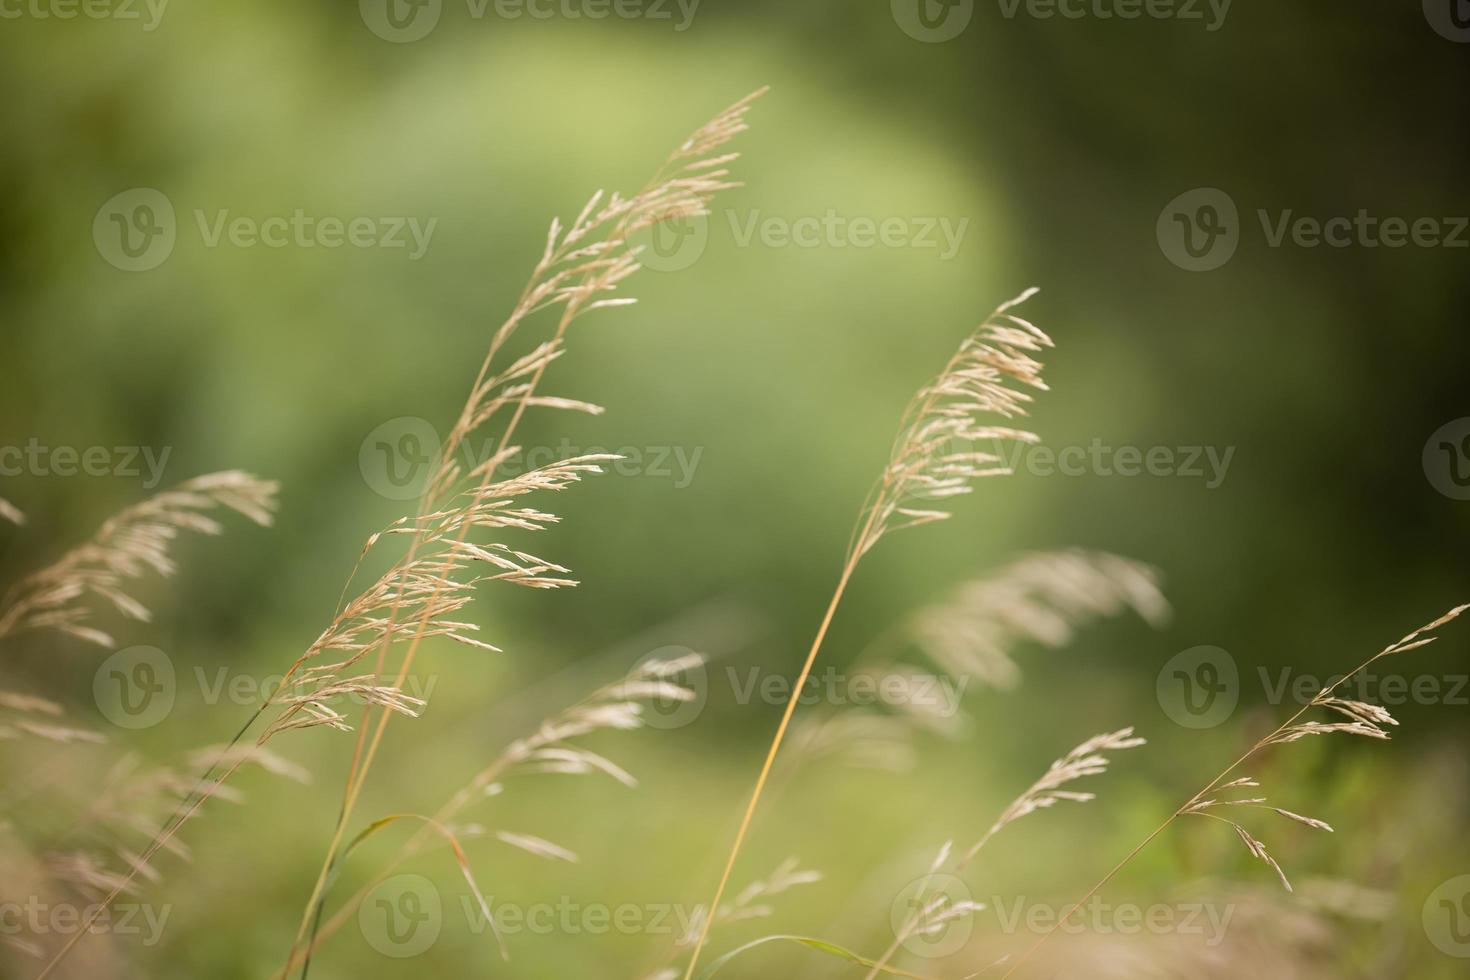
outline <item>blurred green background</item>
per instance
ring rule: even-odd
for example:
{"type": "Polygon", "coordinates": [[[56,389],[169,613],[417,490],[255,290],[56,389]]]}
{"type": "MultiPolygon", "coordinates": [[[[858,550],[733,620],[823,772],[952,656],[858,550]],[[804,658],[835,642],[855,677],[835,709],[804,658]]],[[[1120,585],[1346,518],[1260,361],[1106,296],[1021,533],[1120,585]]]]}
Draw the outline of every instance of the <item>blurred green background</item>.
{"type": "MultiPolygon", "coordinates": [[[[606,416],[540,415],[525,430],[528,445],[676,447],[698,463],[691,475],[607,475],[546,503],[565,523],[525,545],[572,568],[582,587],[553,594],[488,588],[471,613],[503,655],[431,645],[420,666],[437,688],[425,718],[392,726],[359,817],[434,808],[512,738],[666,643],[721,653],[698,724],[590,740],[641,778],[634,792],[593,777],[523,780],[479,815],[490,826],[542,835],[580,853],[580,864],[555,864],[488,842],[470,848],[481,883],[500,903],[683,904],[706,902],[780,706],[735,703],[723,665],[794,675],[832,587],[861,497],[882,465],[902,405],[985,313],[1030,284],[1044,290],[1026,309],[1057,340],[1032,425],[1050,446],[1234,447],[1226,478],[1019,475],[983,483],[949,524],[892,538],[865,561],[830,638],[825,662],[847,664],[870,638],[958,582],[1024,551],[1078,545],[1158,566],[1176,614],[1158,633],[1127,617],[1087,631],[1069,651],[1024,653],[1019,690],[973,692],[974,730],[960,743],[924,742],[918,770],[904,776],[821,766],[770,802],[735,876],[747,882],[794,854],[826,879],[773,904],[775,917],[720,933],[716,951],[768,931],[812,933],[877,953],[889,942],[892,898],[945,839],[972,840],[1047,763],[1092,733],[1135,724],[1152,744],[1121,757],[1091,805],[1029,817],[971,878],[976,894],[1065,904],[1278,718],[1257,669],[1332,675],[1470,596],[1465,554],[1470,506],[1425,443],[1468,414],[1466,248],[1272,245],[1256,213],[1450,219],[1467,213],[1466,46],[1437,33],[1421,5],[1235,4],[1224,19],[1045,17],[984,2],[949,41],[911,37],[903,4],[713,0],[636,17],[506,16],[448,0],[423,38],[385,40],[381,9],[346,2],[169,4],[159,20],[54,16],[60,1],[28,0],[0,21],[0,324],[0,445],[167,448],[162,486],[230,467],[281,480],[284,506],[272,531],[233,522],[225,539],[182,544],[183,576],[145,589],[158,622],[115,626],[123,642],[163,648],[184,674],[279,674],[325,625],[365,537],[408,507],[376,493],[359,459],[370,432],[402,416],[449,428],[489,342],[539,254],[551,216],[572,217],[595,188],[635,190],[685,134],[743,93],[770,84],[738,146],[741,188],[719,199],[703,251],[676,272],[642,271],[627,288],[641,303],[581,323],[546,390],[608,406],[606,416]],[[264,217],[433,218],[427,249],[211,246],[195,214],[264,217]],[[1162,665],[1202,643],[1229,650],[1242,674],[1240,706],[1226,725],[1194,731],[1173,723],[1153,692],[1162,665]],[[958,248],[742,242],[745,223],[826,216],[967,222],[958,248]],[[1200,187],[1223,190],[1239,209],[1237,252],[1211,272],[1180,269],[1155,233],[1170,201],[1200,187]],[[176,211],[174,248],[154,269],[126,271],[93,223],[110,198],[136,187],[159,190],[176,211]]],[[[1402,706],[1395,741],[1321,740],[1273,757],[1263,776],[1273,803],[1329,820],[1339,833],[1320,838],[1283,822],[1260,829],[1290,873],[1348,880],[1394,897],[1381,922],[1328,916],[1344,937],[1320,976],[1462,977],[1465,963],[1432,945],[1421,917],[1438,885],[1468,872],[1464,691],[1457,703],[1402,706]]],[[[353,738],[317,730],[275,744],[317,775],[310,787],[249,774],[244,806],[215,805],[186,831],[193,862],[165,858],[147,899],[173,907],[165,941],[151,949],[121,942],[91,975],[244,978],[278,969],[331,831],[353,738]]],[[[311,976],[644,977],[675,938],[652,930],[510,935],[511,962],[453,914],[437,944],[414,959],[383,957],[351,926],[322,951],[311,976]]],[[[112,738],[97,758],[135,749],[151,759],[229,738],[248,712],[184,684],[168,722],[139,733],[109,728],[90,701],[97,651],[44,637],[6,650],[6,686],[51,695],[112,738]]],[[[38,566],[147,491],[142,476],[64,477],[24,468],[0,486],[31,522],[0,534],[4,582],[38,566]]],[[[1185,826],[1149,849],[1106,893],[1147,904],[1202,876],[1274,885],[1222,826],[1185,826]]],[[[925,975],[962,975],[1028,943],[981,916],[968,954],[907,964],[925,975]]],[[[771,947],[729,967],[728,976],[861,976],[810,953],[771,947]]],[[[1448,680],[1470,672],[1463,625],[1398,669],[1448,680]]],[[[456,910],[466,889],[443,853],[414,862],[456,910]]],[[[364,848],[344,877],[366,882],[386,849],[364,848]]],[[[1148,976],[1110,945],[1093,964],[1148,976]]],[[[7,752],[4,778],[21,780],[28,763],[7,752]]]]}

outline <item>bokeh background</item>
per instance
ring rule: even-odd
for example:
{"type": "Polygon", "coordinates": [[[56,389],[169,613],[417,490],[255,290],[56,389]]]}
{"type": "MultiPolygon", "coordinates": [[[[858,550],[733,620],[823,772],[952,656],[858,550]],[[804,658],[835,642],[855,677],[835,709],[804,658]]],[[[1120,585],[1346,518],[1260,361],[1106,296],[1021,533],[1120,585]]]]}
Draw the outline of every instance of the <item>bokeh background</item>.
{"type": "MultiPolygon", "coordinates": [[[[831,635],[825,661],[841,668],[879,633],[949,587],[1026,551],[1078,546],[1126,555],[1160,568],[1175,616],[1161,631],[1126,616],[1089,629],[1066,651],[1021,650],[1024,680],[1015,691],[972,690],[966,738],[928,741],[907,775],[819,765],[771,799],[735,877],[753,880],[790,855],[826,877],[719,936],[716,951],[768,932],[808,932],[876,953],[892,939],[891,906],[943,840],[972,840],[1049,761],[1091,734],[1133,724],[1150,740],[1094,785],[1099,801],[1029,817],[969,878],[976,897],[1055,907],[1077,897],[1176,806],[1281,717],[1259,673],[1331,676],[1468,597],[1466,458],[1436,449],[1467,437],[1467,237],[1457,247],[1272,244],[1257,215],[1433,218],[1448,236],[1467,213],[1466,39],[1439,5],[1250,4],[1183,17],[1045,17],[998,2],[926,7],[951,39],[914,29],[915,4],[707,0],[619,17],[505,15],[452,1],[401,10],[411,41],[372,3],[223,2],[60,19],[61,2],[8,5],[0,30],[0,332],[0,446],[166,448],[161,485],[237,467],[283,482],[278,525],[182,544],[183,576],[145,589],[158,621],[115,626],[122,641],[166,650],[184,680],[169,718],[142,732],[111,727],[91,700],[97,650],[44,636],[5,649],[5,687],[50,695],[111,740],[72,752],[79,806],[98,767],[129,751],[158,761],[232,736],[249,708],[208,702],[194,671],[262,679],[281,672],[325,625],[366,535],[402,513],[363,460],[370,433],[403,417],[448,428],[555,215],[571,217],[595,188],[635,190],[682,136],[743,93],[770,84],[739,144],[741,188],[721,198],[698,246],[628,284],[641,303],[586,320],[548,379],[549,390],[608,406],[607,415],[534,418],[529,445],[680,450],[693,470],[603,476],[553,501],[565,523],[532,542],[584,583],[557,594],[486,589],[472,614],[503,655],[430,645],[421,671],[435,691],[425,718],[392,726],[360,816],[433,808],[512,738],[658,648],[682,644],[720,657],[696,723],[591,740],[641,779],[636,791],[590,777],[523,780],[479,813],[486,825],[542,835],[579,852],[580,863],[553,863],[486,841],[470,847],[480,881],[499,903],[690,905],[706,900],[781,706],[736,701],[723,668],[794,676],[838,572],[854,514],[886,454],[900,408],[987,310],[1031,284],[1044,288],[1027,310],[1057,341],[1033,424],[1048,444],[1234,449],[1225,477],[1021,474],[983,484],[948,524],[891,539],[865,561],[831,635]],[[197,217],[293,215],[434,220],[427,248],[212,246],[197,217]],[[1155,694],[1161,667],[1199,644],[1225,649],[1240,667],[1239,707],[1215,728],[1179,726],[1155,694]],[[965,228],[956,248],[854,243],[839,232],[808,246],[742,239],[747,225],[829,215],[965,228]],[[158,190],[175,211],[173,246],[152,268],[133,272],[94,224],[112,197],[139,188],[158,190]],[[1236,206],[1233,256],[1208,272],[1181,268],[1169,204],[1195,188],[1217,188],[1236,206]]],[[[1259,829],[1291,874],[1370,888],[1370,912],[1292,898],[1331,937],[1332,956],[1278,976],[1455,977],[1466,968],[1427,927],[1445,882],[1468,873],[1464,626],[1395,668],[1442,681],[1441,703],[1403,705],[1394,742],[1325,738],[1272,756],[1261,772],[1273,803],[1329,820],[1332,837],[1279,821],[1259,829]]],[[[311,786],[249,774],[241,806],[214,804],[185,833],[193,859],[164,858],[144,900],[172,909],[156,947],[100,936],[89,976],[260,977],[278,970],[330,833],[353,740],[319,730],[277,744],[316,776],[311,786]]],[[[516,933],[508,963],[458,915],[464,882],[443,852],[415,861],[451,909],[437,943],[414,959],[386,958],[350,926],[319,955],[311,976],[646,977],[676,938],[657,929],[516,933]]],[[[144,474],[65,477],[23,465],[0,488],[31,520],[0,534],[0,570],[10,582],[149,492],[144,474]]],[[[1104,894],[1147,906],[1192,888],[1276,888],[1224,826],[1180,826],[1145,852],[1104,894]]],[[[954,957],[903,960],[924,975],[964,975],[1031,941],[985,914],[954,957]]],[[[1146,962],[1158,936],[1083,939],[1083,975],[1183,975],[1146,962]]],[[[728,967],[728,976],[861,976],[813,952],[770,947],[728,967]]],[[[388,844],[358,852],[341,888],[370,879],[388,844]]],[[[37,760],[4,748],[4,780],[19,786],[37,760]]],[[[1470,939],[1470,909],[1445,910],[1451,935],[1470,939]]],[[[66,812],[24,813],[15,825],[65,824],[66,812]]],[[[1259,970],[1242,952],[1221,976],[1259,970]]],[[[32,976],[34,965],[8,958],[4,975],[32,976]]]]}

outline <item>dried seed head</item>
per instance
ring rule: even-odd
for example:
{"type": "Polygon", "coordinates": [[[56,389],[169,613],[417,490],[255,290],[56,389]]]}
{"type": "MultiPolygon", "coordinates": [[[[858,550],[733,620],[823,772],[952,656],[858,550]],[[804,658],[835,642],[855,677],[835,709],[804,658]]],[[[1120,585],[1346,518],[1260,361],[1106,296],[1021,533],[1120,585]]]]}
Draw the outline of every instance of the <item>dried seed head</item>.
{"type": "Polygon", "coordinates": [[[1165,623],[1171,610],[1159,587],[1157,571],[1147,566],[1115,555],[1074,550],[1028,555],[998,571],[959,586],[945,600],[921,609],[908,626],[915,643],[932,660],[954,677],[968,677],[1001,690],[1014,687],[1020,674],[1011,653],[1018,644],[1031,641],[1055,650],[1072,642],[1079,627],[1131,610],[1156,627],[1165,623]]]}
{"type": "MultiPolygon", "coordinates": [[[[1455,619],[1470,606],[1463,604],[1386,648],[1354,671],[1319,692],[1307,707],[1327,709],[1350,720],[1346,722],[1325,723],[1311,720],[1284,726],[1259,741],[1250,754],[1269,746],[1289,744],[1310,736],[1344,734],[1387,740],[1391,737],[1385,726],[1397,726],[1397,722],[1385,708],[1364,702],[1334,697],[1332,692],[1382,657],[1422,647],[1435,639],[1430,633],[1455,619]]],[[[1244,807],[1268,810],[1295,822],[1315,829],[1332,832],[1333,828],[1326,822],[1267,804],[1265,798],[1226,800],[1202,797],[1208,792],[1219,792],[1259,786],[1252,778],[1242,777],[1218,787],[1209,787],[1179,813],[1183,815],[1194,815],[1219,820],[1232,826],[1253,855],[1267,864],[1276,872],[1288,892],[1293,888],[1281,869],[1262,844],[1237,822],[1214,811],[1229,807],[1244,807]]]]}
{"type": "Polygon", "coordinates": [[[31,630],[53,629],[108,648],[115,646],[112,635],[84,624],[92,613],[86,599],[105,599],[127,618],[147,622],[150,611],[126,592],[127,584],[150,571],[167,578],[177,570],[169,549],[182,530],[215,536],[224,528],[207,513],[221,507],[235,511],[264,527],[272,523],[278,485],[236,470],[197,478],[126,509],[109,519],[90,541],[65,555],[57,563],[18,582],[0,606],[0,638],[31,630]]]}
{"type": "Polygon", "coordinates": [[[935,504],[970,492],[974,479],[1010,473],[1000,453],[978,448],[976,444],[1035,443],[1039,438],[1030,432],[993,424],[995,416],[1006,420],[1024,417],[1032,397],[1025,389],[1045,390],[1040,363],[1029,355],[1053,346],[1049,337],[1033,325],[1009,311],[1035,294],[1034,288],[998,308],[961,346],[942,373],[916,395],[906,411],[890,460],[864,511],[868,515],[852,545],[855,556],[867,553],[887,532],[947,519],[950,513],[935,504]]]}
{"type": "Polygon", "coordinates": [[[968,850],[958,863],[958,867],[964,867],[994,836],[1011,823],[1039,810],[1048,808],[1061,801],[1088,802],[1095,798],[1093,794],[1062,789],[1076,780],[1106,772],[1111,761],[1104,753],[1124,750],[1146,744],[1144,739],[1133,735],[1134,729],[1130,727],[1118,731],[1096,736],[1077,746],[1061,759],[1055,761],[1041,778],[1010,804],[979,841],[968,850]]]}

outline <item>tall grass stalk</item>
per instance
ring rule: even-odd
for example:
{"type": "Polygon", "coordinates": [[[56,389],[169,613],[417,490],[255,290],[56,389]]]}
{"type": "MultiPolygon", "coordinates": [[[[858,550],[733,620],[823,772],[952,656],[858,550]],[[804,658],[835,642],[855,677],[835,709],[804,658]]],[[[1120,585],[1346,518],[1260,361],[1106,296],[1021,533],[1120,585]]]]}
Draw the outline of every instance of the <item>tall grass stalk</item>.
{"type": "MultiPolygon", "coordinates": [[[[1362,717],[1385,718],[1388,713],[1375,706],[1333,698],[1334,691],[1381,659],[1425,646],[1437,639],[1429,634],[1455,619],[1470,607],[1463,604],[1390,645],[1318,692],[1315,697],[1269,734],[1263,737],[1186,801],[1130,851],[1077,901],[1019,957],[1013,961],[1000,980],[1009,978],[1060,930],[1068,925],[1074,915],[1119,874],[1151,843],[1183,816],[1197,814],[1223,804],[1206,798],[1217,791],[1256,786],[1255,782],[1248,777],[1225,783],[1228,778],[1267,747],[1292,742],[1309,735],[1343,733],[1386,739],[1388,735],[1372,721],[1362,717]],[[1314,709],[1326,709],[1351,718],[1350,722],[1325,725],[1314,722],[1298,723],[1303,716],[1314,709]]],[[[1274,867],[1289,891],[1286,877],[1260,844],[1249,837],[1239,825],[1235,825],[1253,855],[1274,867]]],[[[1293,820],[1330,830],[1324,823],[1277,810],[1293,820]]],[[[1252,800],[1243,802],[1253,806],[1263,801],[1252,800]]]]}
{"type": "Polygon", "coordinates": [[[976,478],[1010,473],[997,453],[974,450],[976,443],[1037,442],[1035,434],[993,424],[984,417],[997,415],[1007,420],[1022,416],[1031,397],[1024,388],[1046,390],[1040,374],[1042,365],[1029,355],[1052,345],[1044,332],[1009,312],[1036,292],[1031,289],[997,309],[962,345],[933,382],[918,392],[907,408],[887,466],[870,495],[853,534],[839,578],[795,682],[741,818],[733,842],[683,977],[692,979],[791,722],[798,703],[859,562],[886,533],[946,519],[950,515],[935,504],[969,492],[976,478]]]}
{"type": "MultiPolygon", "coordinates": [[[[738,185],[726,180],[723,165],[736,158],[734,154],[710,155],[747,128],[743,117],[762,89],[731,106],[681,144],[639,193],[624,201],[616,196],[599,212],[601,194],[595,196],[558,242],[559,224],[553,223],[544,256],[507,322],[497,331],[465,408],[441,455],[442,478],[432,482],[424,502],[431,503],[434,487],[459,475],[449,470],[452,450],[487,419],[482,402],[486,379],[503,346],[527,317],[555,301],[563,304],[549,348],[559,353],[568,328],[580,315],[606,305],[619,305],[632,301],[596,299],[639,268],[630,236],[665,221],[703,217],[714,194],[738,185]],[[577,262],[569,273],[554,271],[560,262],[577,262]],[[607,228],[601,240],[585,241],[594,231],[607,228]],[[561,293],[557,300],[550,300],[549,282],[561,293]],[[571,286],[562,283],[561,276],[573,279],[571,286]]],[[[334,869],[347,828],[393,712],[385,707],[379,712],[370,738],[366,730],[373,721],[370,710],[358,735],[336,827],[281,975],[285,976],[314,923],[320,922],[324,889],[334,869]]],[[[514,398],[512,413],[500,439],[502,452],[472,475],[479,480],[470,497],[476,504],[494,495],[496,471],[528,407],[557,401],[535,396],[551,356],[536,364],[514,398]]],[[[394,683],[399,688],[406,679],[431,620],[437,589],[432,590],[413,628],[394,683]]],[[[450,550],[463,546],[472,523],[462,521],[450,550]]],[[[391,635],[402,609],[397,600],[388,612],[388,630],[391,635]]],[[[389,646],[388,642],[378,646],[376,675],[382,674],[389,646]]],[[[302,965],[302,980],[309,974],[309,952],[302,965]]]]}

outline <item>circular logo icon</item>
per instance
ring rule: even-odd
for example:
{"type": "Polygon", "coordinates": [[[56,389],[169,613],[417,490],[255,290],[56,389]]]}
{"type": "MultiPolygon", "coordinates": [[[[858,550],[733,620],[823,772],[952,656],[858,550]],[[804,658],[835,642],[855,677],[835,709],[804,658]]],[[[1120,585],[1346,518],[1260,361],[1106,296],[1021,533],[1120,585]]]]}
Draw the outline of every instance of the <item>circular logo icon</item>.
{"type": "Polygon", "coordinates": [[[443,908],[440,893],[430,880],[420,875],[403,874],[390,877],[374,888],[359,907],[357,918],[362,934],[370,946],[383,955],[395,958],[409,958],[425,953],[437,940],[443,927],[443,908]]]}
{"type": "Polygon", "coordinates": [[[394,43],[409,43],[422,39],[436,28],[442,13],[442,0],[359,0],[360,15],[370,31],[384,40],[394,43]]]}
{"type": "Polygon", "coordinates": [[[150,188],[134,188],[115,195],[101,206],[94,217],[92,232],[94,243],[99,253],[108,263],[121,270],[131,272],[148,271],[161,265],[172,253],[176,240],[176,222],[174,209],[169,199],[160,191],[150,188]]]}
{"type": "Polygon", "coordinates": [[[438,463],[441,445],[438,433],[430,422],[420,417],[399,417],[379,425],[362,442],[359,453],[359,467],[364,480],[373,491],[388,499],[398,501],[416,500],[421,496],[438,463]]]}
{"type": "Polygon", "coordinates": [[[910,953],[927,958],[941,958],[955,954],[967,944],[974,930],[973,912],[978,910],[964,881],[954,875],[935,873],[914,880],[900,891],[891,908],[891,924],[900,945],[910,953]]]}
{"type": "MultiPolygon", "coordinates": [[[[701,716],[708,702],[709,690],[708,666],[701,659],[696,663],[664,678],[670,682],[689,690],[693,696],[684,699],[665,697],[654,698],[644,702],[641,718],[648,727],[661,730],[679,729],[691,724],[701,716]]],[[[650,653],[642,662],[654,660],[670,661],[693,656],[694,651],[687,647],[674,645],[660,648],[650,653]]]]}
{"type": "Polygon", "coordinates": [[[1422,921],[1427,937],[1442,952],[1455,958],[1470,958],[1470,875],[1461,875],[1445,882],[1433,891],[1423,906],[1422,921]]]}
{"type": "Polygon", "coordinates": [[[1238,210],[1232,198],[1224,191],[1214,188],[1198,188],[1177,196],[1162,210],[1156,225],[1156,236],[1163,254],[1175,265],[1188,271],[1201,272],[1218,269],[1232,258],[1239,244],[1241,232],[1238,210]]]}
{"type": "Polygon", "coordinates": [[[1444,38],[1457,43],[1470,42],[1470,0],[1423,0],[1424,14],[1431,27],[1444,38]]]}
{"type": "Polygon", "coordinates": [[[1449,422],[1436,431],[1428,440],[1423,450],[1422,461],[1425,474],[1433,487],[1448,498],[1459,500],[1470,500],[1470,416],[1449,422]]]}
{"type": "Polygon", "coordinates": [[[891,9],[894,20],[905,33],[916,40],[927,43],[937,43],[949,41],[965,31],[973,18],[974,10],[974,0],[891,0],[891,9]]]}
{"type": "Polygon", "coordinates": [[[1223,649],[1211,646],[1197,646],[1175,655],[1163,667],[1157,676],[1156,691],[1158,702],[1167,716],[1182,727],[1193,729],[1215,728],[1230,718],[1238,703],[1240,690],[1239,671],[1233,657],[1223,649]]]}
{"type": "Polygon", "coordinates": [[[638,249],[637,259],[641,266],[659,272],[677,272],[691,267],[702,257],[709,241],[709,221],[706,215],[668,217],[629,235],[629,243],[638,249]]]}
{"type": "Polygon", "coordinates": [[[172,710],[176,697],[176,681],[174,668],[170,659],[163,651],[152,647],[138,646],[118,651],[104,660],[94,675],[93,692],[95,701],[102,714],[111,722],[121,728],[136,730],[149,728],[163,721],[172,710]]]}

